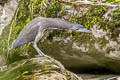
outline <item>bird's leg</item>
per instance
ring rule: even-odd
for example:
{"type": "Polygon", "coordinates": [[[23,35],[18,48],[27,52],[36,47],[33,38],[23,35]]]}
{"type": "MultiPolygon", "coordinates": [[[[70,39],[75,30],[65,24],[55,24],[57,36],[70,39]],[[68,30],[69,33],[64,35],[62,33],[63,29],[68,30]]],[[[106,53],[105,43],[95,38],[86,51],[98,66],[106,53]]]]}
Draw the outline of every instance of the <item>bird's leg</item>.
{"type": "Polygon", "coordinates": [[[23,54],[22,47],[24,46],[20,46],[20,55],[23,56],[23,54]]]}
{"type": "Polygon", "coordinates": [[[39,32],[37,35],[33,44],[33,46],[39,54],[41,56],[47,56],[38,48],[37,43],[41,38],[42,38],[43,34],[42,32],[39,32]]]}
{"type": "Polygon", "coordinates": [[[42,55],[43,57],[42,52],[37,46],[37,43],[34,43],[33,46],[41,57],[42,55]]]}

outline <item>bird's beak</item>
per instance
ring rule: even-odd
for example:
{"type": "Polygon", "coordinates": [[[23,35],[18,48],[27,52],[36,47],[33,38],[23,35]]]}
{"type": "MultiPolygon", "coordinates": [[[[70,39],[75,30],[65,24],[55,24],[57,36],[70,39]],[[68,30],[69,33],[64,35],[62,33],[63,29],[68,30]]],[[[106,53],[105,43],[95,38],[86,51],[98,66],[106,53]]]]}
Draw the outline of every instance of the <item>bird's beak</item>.
{"type": "Polygon", "coordinates": [[[85,28],[81,28],[76,31],[77,32],[83,32],[92,33],[92,31],[85,28]]]}

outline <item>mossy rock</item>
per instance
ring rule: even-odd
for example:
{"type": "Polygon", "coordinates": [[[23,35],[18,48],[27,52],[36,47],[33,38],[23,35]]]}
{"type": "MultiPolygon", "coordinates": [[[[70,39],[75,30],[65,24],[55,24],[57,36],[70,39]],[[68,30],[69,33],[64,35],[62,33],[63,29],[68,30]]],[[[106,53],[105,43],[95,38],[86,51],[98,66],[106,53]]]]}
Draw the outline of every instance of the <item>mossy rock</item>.
{"type": "Polygon", "coordinates": [[[83,80],[75,74],[65,69],[63,65],[61,63],[54,59],[50,57],[39,57],[35,58],[27,59],[13,63],[12,64],[8,66],[8,69],[2,72],[0,72],[0,80],[83,80]]]}

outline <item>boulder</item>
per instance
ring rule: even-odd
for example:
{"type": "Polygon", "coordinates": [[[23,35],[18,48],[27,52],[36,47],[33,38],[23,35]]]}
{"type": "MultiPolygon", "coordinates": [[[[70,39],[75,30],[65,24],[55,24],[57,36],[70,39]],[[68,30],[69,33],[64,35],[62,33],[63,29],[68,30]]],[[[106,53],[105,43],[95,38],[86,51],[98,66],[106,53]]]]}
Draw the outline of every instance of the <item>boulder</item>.
{"type": "Polygon", "coordinates": [[[0,80],[83,80],[75,74],[65,69],[63,65],[58,61],[50,57],[37,57],[35,58],[27,59],[20,61],[14,63],[9,65],[5,71],[0,72],[0,80]]]}

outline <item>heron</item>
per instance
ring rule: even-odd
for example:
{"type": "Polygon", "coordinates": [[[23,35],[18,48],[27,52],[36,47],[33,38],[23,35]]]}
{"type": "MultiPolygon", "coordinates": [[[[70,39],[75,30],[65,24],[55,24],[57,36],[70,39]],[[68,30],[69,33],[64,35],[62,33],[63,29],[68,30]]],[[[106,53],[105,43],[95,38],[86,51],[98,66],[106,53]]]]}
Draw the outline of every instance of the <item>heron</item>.
{"type": "Polygon", "coordinates": [[[13,48],[17,48],[18,47],[22,48],[23,45],[28,43],[31,42],[33,43],[33,46],[35,50],[36,50],[40,57],[41,56],[47,56],[38,48],[37,44],[39,40],[43,37],[45,30],[50,29],[54,29],[63,30],[67,29],[68,30],[77,31],[77,30],[81,32],[91,32],[91,30],[86,29],[83,25],[76,23],[72,23],[63,19],[57,18],[48,18],[42,17],[39,17],[35,18],[28,23],[21,31],[17,37],[14,43],[13,44],[13,48]]]}

